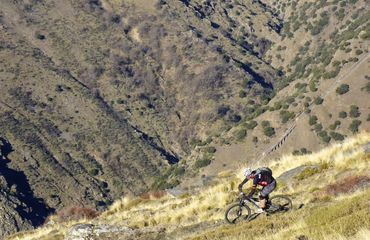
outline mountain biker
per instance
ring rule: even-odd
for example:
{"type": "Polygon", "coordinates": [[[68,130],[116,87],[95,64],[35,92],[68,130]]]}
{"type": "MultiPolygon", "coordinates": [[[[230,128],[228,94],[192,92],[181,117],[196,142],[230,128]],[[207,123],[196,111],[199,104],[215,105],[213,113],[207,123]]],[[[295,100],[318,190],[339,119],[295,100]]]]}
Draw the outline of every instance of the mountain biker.
{"type": "Polygon", "coordinates": [[[253,184],[251,192],[248,195],[249,198],[253,196],[256,190],[257,186],[258,185],[263,186],[259,196],[260,210],[259,208],[258,213],[260,213],[265,212],[267,200],[268,200],[268,196],[276,187],[276,182],[272,175],[272,171],[268,168],[262,167],[264,168],[259,168],[255,170],[253,170],[250,168],[245,168],[244,173],[245,179],[239,184],[238,188],[241,195],[245,195],[242,191],[243,185],[249,181],[247,180],[253,179],[253,184]]]}

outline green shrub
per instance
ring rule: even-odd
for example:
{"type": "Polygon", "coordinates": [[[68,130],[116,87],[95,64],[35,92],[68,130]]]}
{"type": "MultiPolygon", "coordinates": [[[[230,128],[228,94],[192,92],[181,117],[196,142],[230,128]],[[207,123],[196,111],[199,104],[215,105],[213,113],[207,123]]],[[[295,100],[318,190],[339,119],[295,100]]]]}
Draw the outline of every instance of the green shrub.
{"type": "Polygon", "coordinates": [[[256,121],[253,120],[245,124],[245,127],[248,129],[252,130],[258,125],[256,121]]]}
{"type": "Polygon", "coordinates": [[[359,49],[358,49],[355,51],[356,55],[359,55],[363,53],[363,51],[359,49]]]}
{"type": "Polygon", "coordinates": [[[316,132],[320,132],[323,128],[322,124],[318,123],[316,123],[314,127],[314,129],[316,132]]]}
{"type": "Polygon", "coordinates": [[[344,140],[344,136],[342,134],[335,132],[331,131],[333,132],[330,132],[330,136],[336,141],[342,141],[344,140]]]}
{"type": "Polygon", "coordinates": [[[216,152],[216,148],[212,146],[208,147],[207,146],[204,150],[204,152],[211,154],[215,153],[216,152]]]}
{"type": "Polygon", "coordinates": [[[361,124],[362,122],[359,120],[353,120],[349,127],[349,130],[354,134],[358,132],[358,128],[361,124]]]}
{"type": "Polygon", "coordinates": [[[336,121],[328,127],[332,130],[335,130],[339,125],[340,127],[341,122],[338,120],[336,121]]]}
{"type": "Polygon", "coordinates": [[[329,143],[331,139],[331,138],[327,133],[326,131],[320,131],[318,134],[322,141],[326,142],[324,143],[329,143]]]}
{"type": "Polygon", "coordinates": [[[370,121],[370,114],[369,112],[367,119],[367,121],[370,121]]]}
{"type": "Polygon", "coordinates": [[[336,93],[340,95],[342,95],[348,92],[349,90],[349,85],[347,84],[342,84],[336,89],[336,93]]]}
{"type": "Polygon", "coordinates": [[[366,86],[360,89],[363,90],[367,91],[367,93],[370,93],[370,82],[369,82],[365,85],[366,86]]]}
{"type": "Polygon", "coordinates": [[[270,122],[265,120],[261,122],[261,126],[264,128],[266,128],[270,126],[270,122]]]}
{"type": "Polygon", "coordinates": [[[325,100],[320,97],[317,97],[314,101],[315,104],[317,105],[321,105],[323,102],[325,100]]]}
{"type": "Polygon", "coordinates": [[[305,148],[301,148],[300,150],[295,150],[291,153],[296,156],[299,155],[304,155],[313,153],[305,148]]]}
{"type": "Polygon", "coordinates": [[[318,119],[315,115],[311,116],[309,118],[309,125],[311,125],[311,126],[316,124],[318,119]]]}
{"type": "Polygon", "coordinates": [[[273,136],[275,133],[275,129],[272,127],[268,127],[264,128],[264,134],[269,137],[273,136]]]}
{"type": "Polygon", "coordinates": [[[339,112],[338,116],[341,118],[343,118],[343,119],[347,117],[347,113],[344,111],[340,111],[342,112],[339,112]]]}
{"type": "Polygon", "coordinates": [[[194,165],[196,168],[200,168],[208,166],[211,162],[211,159],[207,158],[202,158],[204,159],[200,159],[196,161],[194,165]]]}
{"type": "Polygon", "coordinates": [[[309,86],[310,91],[313,92],[315,92],[319,89],[317,89],[315,81],[310,81],[309,86]]]}
{"type": "Polygon", "coordinates": [[[294,177],[294,178],[298,180],[302,180],[314,175],[322,171],[321,170],[319,167],[308,167],[304,169],[304,170],[294,177]]]}
{"type": "Polygon", "coordinates": [[[349,113],[350,117],[355,118],[359,117],[361,114],[359,110],[359,107],[355,105],[351,105],[350,107],[350,111],[349,113]]]}
{"type": "Polygon", "coordinates": [[[239,141],[243,140],[247,135],[247,133],[246,129],[241,129],[237,131],[236,130],[235,135],[236,139],[239,141]]]}
{"type": "Polygon", "coordinates": [[[99,172],[99,170],[97,169],[91,169],[88,171],[89,175],[93,176],[97,176],[99,172]]]}
{"type": "Polygon", "coordinates": [[[291,119],[294,118],[295,115],[294,112],[290,112],[285,110],[281,110],[283,111],[280,111],[280,116],[282,123],[286,123],[287,122],[291,119]]]}

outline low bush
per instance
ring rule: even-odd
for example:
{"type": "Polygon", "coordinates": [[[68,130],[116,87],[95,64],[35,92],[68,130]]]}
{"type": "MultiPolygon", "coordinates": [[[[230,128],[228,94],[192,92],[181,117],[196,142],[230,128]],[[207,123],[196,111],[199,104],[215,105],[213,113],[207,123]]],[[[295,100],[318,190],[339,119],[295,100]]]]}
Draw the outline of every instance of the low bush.
{"type": "Polygon", "coordinates": [[[216,152],[216,148],[212,146],[208,147],[207,147],[203,150],[207,153],[208,153],[212,154],[216,152]]]}
{"type": "Polygon", "coordinates": [[[343,119],[347,117],[347,113],[344,111],[340,111],[342,112],[339,112],[338,116],[341,118],[343,118],[343,119]]]}
{"type": "Polygon", "coordinates": [[[202,168],[207,166],[211,163],[211,159],[207,158],[203,158],[198,160],[197,160],[194,165],[197,168],[202,168]]]}
{"type": "Polygon", "coordinates": [[[309,125],[311,125],[311,126],[316,124],[318,119],[315,115],[311,116],[309,118],[309,125]]]}
{"type": "Polygon", "coordinates": [[[353,120],[349,127],[349,130],[354,134],[358,132],[358,128],[361,124],[361,121],[359,120],[353,120]]]}
{"type": "Polygon", "coordinates": [[[244,129],[240,129],[236,131],[235,134],[235,138],[239,141],[243,140],[247,135],[247,131],[244,129]]]}
{"type": "Polygon", "coordinates": [[[342,95],[348,92],[349,90],[349,85],[347,84],[342,84],[336,89],[336,93],[340,95],[342,95]]]}
{"type": "Polygon", "coordinates": [[[290,112],[285,110],[281,110],[283,111],[280,111],[280,118],[282,122],[282,123],[286,123],[287,122],[291,119],[294,118],[295,115],[294,112],[290,112]]]}
{"type": "Polygon", "coordinates": [[[57,212],[56,217],[57,215],[57,220],[61,222],[71,221],[75,221],[83,219],[93,219],[99,216],[101,214],[100,213],[93,209],[86,207],[78,206],[74,206],[72,207],[64,208],[57,212]]]}
{"type": "Polygon", "coordinates": [[[263,128],[265,129],[263,130],[265,135],[269,137],[273,136],[275,133],[275,129],[272,127],[265,127],[267,128],[263,128]]]}
{"type": "Polygon", "coordinates": [[[344,136],[342,134],[335,132],[331,131],[333,132],[330,132],[330,136],[336,141],[342,141],[344,140],[344,136]]]}
{"type": "Polygon", "coordinates": [[[246,128],[252,130],[258,125],[256,121],[253,120],[249,122],[244,124],[246,128]]]}
{"type": "Polygon", "coordinates": [[[355,105],[351,105],[350,108],[349,116],[353,118],[356,118],[360,116],[361,114],[359,110],[359,107],[355,105]]]}
{"type": "Polygon", "coordinates": [[[350,176],[342,180],[332,184],[330,184],[324,189],[327,194],[336,196],[340,194],[349,193],[355,192],[356,190],[370,186],[370,177],[366,176],[350,176]]]}
{"type": "Polygon", "coordinates": [[[323,103],[324,99],[320,97],[317,97],[314,101],[315,104],[317,105],[321,105],[323,103]]]}

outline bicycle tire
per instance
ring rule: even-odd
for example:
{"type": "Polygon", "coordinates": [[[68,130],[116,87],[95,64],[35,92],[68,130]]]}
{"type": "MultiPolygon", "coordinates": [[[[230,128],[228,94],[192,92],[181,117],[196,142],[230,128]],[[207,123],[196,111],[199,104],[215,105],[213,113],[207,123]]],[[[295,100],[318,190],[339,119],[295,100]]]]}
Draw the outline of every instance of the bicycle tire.
{"type": "Polygon", "coordinates": [[[234,224],[238,222],[244,220],[248,220],[251,214],[251,210],[247,205],[233,204],[226,210],[225,215],[225,220],[230,224],[234,224]],[[235,216],[232,215],[235,214],[235,216]],[[245,213],[247,214],[242,214],[245,213]]]}
{"type": "Polygon", "coordinates": [[[270,208],[272,208],[269,212],[273,213],[280,212],[286,212],[291,210],[293,206],[292,207],[292,203],[291,199],[287,196],[281,195],[277,195],[272,197],[269,199],[270,208]],[[274,209],[275,208],[277,209],[274,209]]]}

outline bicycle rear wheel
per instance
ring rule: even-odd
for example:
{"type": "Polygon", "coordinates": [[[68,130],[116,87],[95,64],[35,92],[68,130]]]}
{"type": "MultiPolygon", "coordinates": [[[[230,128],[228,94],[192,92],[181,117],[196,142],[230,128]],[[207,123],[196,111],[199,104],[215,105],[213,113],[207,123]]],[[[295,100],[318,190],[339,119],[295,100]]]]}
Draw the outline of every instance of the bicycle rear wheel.
{"type": "Polygon", "coordinates": [[[289,197],[281,195],[276,195],[278,196],[274,196],[269,199],[270,206],[268,209],[268,211],[272,213],[279,212],[286,212],[292,209],[292,202],[289,197]]]}
{"type": "Polygon", "coordinates": [[[225,219],[228,223],[233,224],[244,220],[248,220],[251,214],[251,211],[249,207],[245,205],[235,204],[233,205],[231,205],[226,211],[225,215],[225,219]]]}

